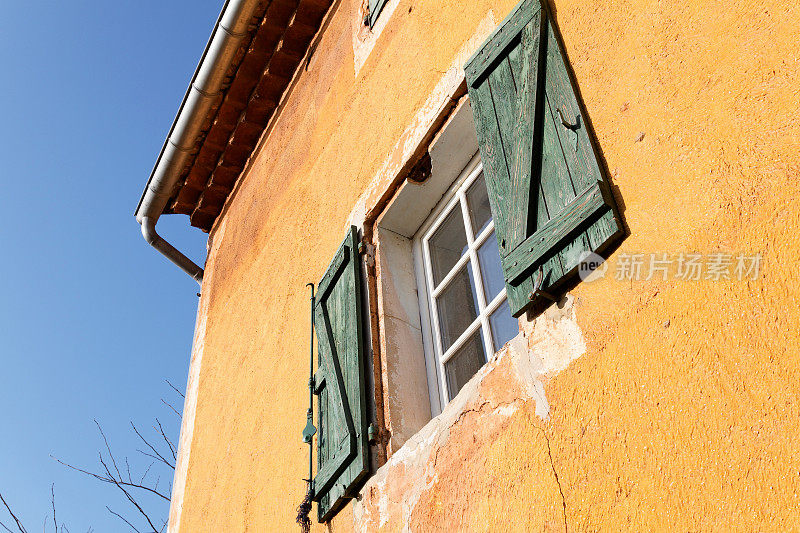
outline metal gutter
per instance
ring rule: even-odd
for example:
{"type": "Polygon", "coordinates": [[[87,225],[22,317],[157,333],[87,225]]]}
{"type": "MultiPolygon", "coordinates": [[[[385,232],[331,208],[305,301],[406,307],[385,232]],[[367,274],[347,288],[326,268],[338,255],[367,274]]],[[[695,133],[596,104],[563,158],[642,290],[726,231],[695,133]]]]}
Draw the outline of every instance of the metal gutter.
{"type": "Polygon", "coordinates": [[[225,74],[242,42],[248,34],[248,25],[260,0],[227,0],[215,25],[214,29],[178,111],[135,212],[135,217],[141,226],[143,236],[148,243],[201,284],[204,270],[157,234],[155,227],[167,204],[178,188],[180,175],[192,154],[206,118],[214,102],[224,90],[225,74]]]}

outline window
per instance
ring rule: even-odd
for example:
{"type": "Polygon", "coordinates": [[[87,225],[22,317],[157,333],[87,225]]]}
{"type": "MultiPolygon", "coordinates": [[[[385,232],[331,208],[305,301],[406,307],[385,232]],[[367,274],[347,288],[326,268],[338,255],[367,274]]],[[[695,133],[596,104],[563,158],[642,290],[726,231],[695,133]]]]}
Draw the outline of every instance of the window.
{"type": "Polygon", "coordinates": [[[380,13],[384,6],[387,2],[387,0],[369,0],[367,22],[371,29],[374,26],[380,13]]]}
{"type": "Polygon", "coordinates": [[[417,274],[420,287],[420,306],[428,320],[423,320],[423,326],[430,329],[432,356],[439,378],[441,395],[445,403],[453,398],[461,388],[486,362],[495,352],[518,333],[518,320],[512,317],[506,298],[506,290],[482,166],[477,156],[415,237],[419,268],[417,274]]]}

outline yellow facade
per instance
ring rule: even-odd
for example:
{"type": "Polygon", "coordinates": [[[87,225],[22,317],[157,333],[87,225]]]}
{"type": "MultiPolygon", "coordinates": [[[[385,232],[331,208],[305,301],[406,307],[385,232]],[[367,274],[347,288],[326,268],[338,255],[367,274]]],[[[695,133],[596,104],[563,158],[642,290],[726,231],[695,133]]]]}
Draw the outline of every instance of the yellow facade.
{"type": "MultiPolygon", "coordinates": [[[[619,200],[629,235],[610,260],[613,265],[624,254],[698,253],[763,254],[761,272],[757,280],[615,280],[612,276],[574,289],[574,316],[586,343],[585,353],[545,381],[550,417],[536,416],[536,401],[519,402],[513,414],[503,418],[476,411],[482,422],[452,429],[430,485],[421,491],[410,518],[399,511],[408,477],[385,477],[385,483],[335,517],[330,530],[442,531],[627,530],[698,530],[787,531],[800,528],[800,318],[797,261],[800,245],[800,5],[791,0],[739,1],[605,1],[553,0],[550,6],[619,200]],[[365,519],[382,495],[387,495],[382,519],[365,519]]],[[[308,282],[319,280],[356,211],[380,208],[380,176],[414,150],[415,122],[447,84],[453,68],[476,49],[517,1],[394,0],[386,6],[379,35],[370,35],[358,0],[335,2],[308,64],[298,75],[211,233],[197,327],[171,525],[173,532],[296,531],[296,508],[304,496],[309,451],[300,438],[307,406],[308,282]]],[[[495,393],[504,383],[500,373],[484,382],[495,393]]]]}

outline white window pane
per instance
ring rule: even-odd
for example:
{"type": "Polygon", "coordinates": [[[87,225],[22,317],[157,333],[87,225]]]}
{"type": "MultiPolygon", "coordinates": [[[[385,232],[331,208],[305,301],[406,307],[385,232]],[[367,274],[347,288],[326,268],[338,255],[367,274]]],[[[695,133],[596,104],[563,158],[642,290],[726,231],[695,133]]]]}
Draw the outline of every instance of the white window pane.
{"type": "Polygon", "coordinates": [[[518,320],[511,315],[509,306],[506,299],[491,316],[489,320],[491,328],[495,351],[499,350],[507,342],[516,336],[519,332],[519,325],[518,320]]]}
{"type": "Polygon", "coordinates": [[[492,301],[502,290],[505,286],[505,284],[495,232],[493,232],[480,247],[477,252],[480,265],[484,291],[487,303],[492,301]]]}
{"type": "Polygon", "coordinates": [[[488,225],[492,218],[489,202],[488,193],[484,179],[483,173],[481,173],[469,188],[466,193],[467,203],[470,217],[473,228],[473,235],[478,236],[481,232],[488,225]]]}
{"type": "Polygon", "coordinates": [[[456,274],[436,299],[442,346],[442,353],[446,351],[474,321],[479,313],[478,303],[475,290],[471,264],[467,263],[456,274]]]}
{"type": "Polygon", "coordinates": [[[459,205],[457,203],[428,241],[434,285],[438,285],[452,269],[462,255],[467,249],[467,238],[462,213],[459,205]]]}
{"type": "Polygon", "coordinates": [[[467,381],[482,367],[485,362],[484,348],[482,331],[479,327],[476,331],[465,344],[453,354],[451,358],[444,364],[449,400],[452,400],[467,381]]]}

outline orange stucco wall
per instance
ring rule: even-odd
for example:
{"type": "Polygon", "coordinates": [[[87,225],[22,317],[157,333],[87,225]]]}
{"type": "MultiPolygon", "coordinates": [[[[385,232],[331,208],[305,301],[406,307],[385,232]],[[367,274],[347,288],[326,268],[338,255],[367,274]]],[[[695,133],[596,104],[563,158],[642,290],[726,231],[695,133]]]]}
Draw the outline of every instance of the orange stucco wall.
{"type": "MultiPolygon", "coordinates": [[[[533,415],[534,404],[524,406],[486,441],[487,461],[448,461],[462,474],[445,476],[418,505],[417,526],[448,527],[448,508],[475,515],[462,523],[476,530],[561,528],[561,496],[569,529],[693,529],[788,530],[800,526],[800,359],[797,256],[800,251],[800,6],[792,0],[736,1],[605,1],[554,0],[552,7],[593,126],[620,198],[630,235],[616,253],[763,253],[762,276],[754,281],[615,281],[612,277],[576,288],[576,315],[587,344],[586,353],[546,384],[551,411],[547,421],[533,415]],[[561,487],[530,481],[551,459],[561,487]],[[532,496],[542,510],[540,521],[529,509],[532,496]]],[[[304,496],[308,449],[300,440],[307,404],[308,297],[304,284],[318,279],[343,236],[351,210],[459,50],[488,18],[499,23],[516,1],[401,0],[358,73],[353,50],[359,7],[357,0],[340,1],[312,57],[214,230],[202,295],[202,363],[180,521],[180,531],[295,531],[295,509],[304,496]]],[[[334,532],[353,528],[350,506],[333,523],[334,532]]]]}

